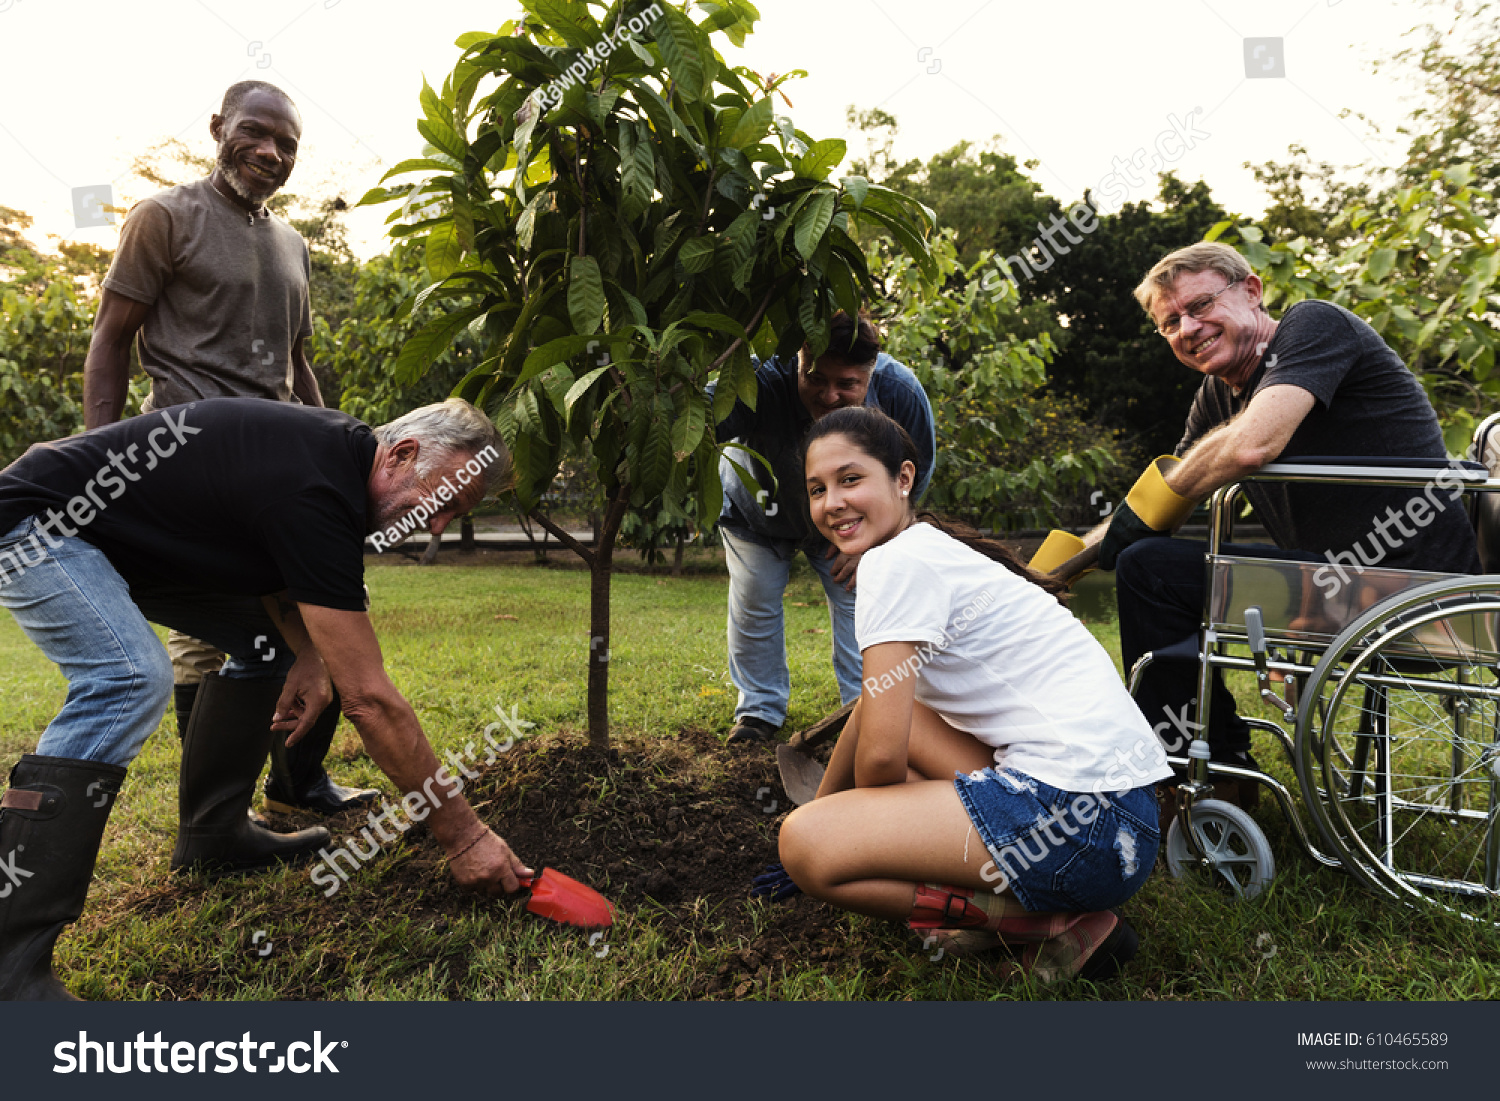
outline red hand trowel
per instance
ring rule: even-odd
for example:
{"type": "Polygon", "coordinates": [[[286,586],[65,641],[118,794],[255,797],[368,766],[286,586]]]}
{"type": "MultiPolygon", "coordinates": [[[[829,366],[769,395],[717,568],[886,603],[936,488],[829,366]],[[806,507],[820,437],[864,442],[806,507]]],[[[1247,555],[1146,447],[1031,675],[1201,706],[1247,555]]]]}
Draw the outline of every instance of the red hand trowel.
{"type": "Polygon", "coordinates": [[[553,920],[585,928],[599,928],[612,926],[614,907],[610,902],[592,888],[555,870],[545,868],[535,875],[518,877],[522,887],[530,890],[531,896],[527,905],[528,912],[553,920]]]}

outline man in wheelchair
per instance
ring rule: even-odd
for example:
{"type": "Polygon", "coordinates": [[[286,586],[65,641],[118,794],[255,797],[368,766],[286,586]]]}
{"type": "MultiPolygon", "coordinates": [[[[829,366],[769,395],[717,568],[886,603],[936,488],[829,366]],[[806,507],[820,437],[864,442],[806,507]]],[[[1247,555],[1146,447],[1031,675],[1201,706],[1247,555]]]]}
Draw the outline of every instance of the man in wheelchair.
{"type": "MultiPolygon", "coordinates": [[[[1369,324],[1339,305],[1314,299],[1296,303],[1276,321],[1263,306],[1262,283],[1236,250],[1207,241],[1172,252],[1156,264],[1133,293],[1181,363],[1205,376],[1190,409],[1183,437],[1172,455],[1154,461],[1130,495],[1086,540],[1100,545],[1099,566],[1115,571],[1123,658],[1127,672],[1142,655],[1196,635],[1202,625],[1206,584],[1205,544],[1169,537],[1200,500],[1276,460],[1317,457],[1375,457],[1446,460],[1447,454],[1435,412],[1416,378],[1369,324]]],[[[1405,512],[1420,489],[1253,483],[1244,490],[1276,547],[1256,547],[1251,554],[1306,561],[1351,561],[1351,553],[1367,565],[1457,573],[1480,572],[1474,534],[1464,509],[1444,493],[1424,526],[1394,526],[1390,517],[1405,512]]],[[[1184,749],[1196,701],[1198,666],[1165,660],[1146,669],[1136,701],[1173,753],[1184,749]]],[[[1215,669],[1207,739],[1215,762],[1253,768],[1248,727],[1215,669]]]]}

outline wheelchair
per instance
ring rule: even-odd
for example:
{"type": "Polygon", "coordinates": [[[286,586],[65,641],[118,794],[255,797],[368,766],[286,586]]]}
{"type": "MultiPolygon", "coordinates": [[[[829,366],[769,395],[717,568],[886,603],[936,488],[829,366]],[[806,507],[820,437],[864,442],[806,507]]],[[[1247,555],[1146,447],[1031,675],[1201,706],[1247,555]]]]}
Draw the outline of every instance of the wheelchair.
{"type": "Polygon", "coordinates": [[[1189,780],[1180,787],[1181,805],[1164,841],[1168,866],[1175,877],[1199,868],[1245,899],[1260,893],[1276,873],[1271,848],[1256,820],[1234,803],[1213,798],[1215,781],[1254,781],[1268,789],[1302,848],[1317,865],[1342,868],[1378,895],[1500,925],[1500,476],[1500,413],[1478,426],[1469,462],[1390,460],[1303,460],[1271,464],[1210,497],[1207,606],[1199,635],[1140,657],[1128,675],[1132,696],[1153,661],[1198,662],[1197,733],[1185,752],[1167,758],[1189,780]],[[1440,473],[1453,507],[1465,507],[1478,533],[1482,575],[1454,575],[1368,566],[1331,572],[1330,563],[1258,558],[1227,551],[1242,485],[1253,481],[1423,489],[1440,473]],[[1211,762],[1206,741],[1214,671],[1247,671],[1280,721],[1246,717],[1251,728],[1271,735],[1295,772],[1298,793],[1265,772],[1211,762]]]}

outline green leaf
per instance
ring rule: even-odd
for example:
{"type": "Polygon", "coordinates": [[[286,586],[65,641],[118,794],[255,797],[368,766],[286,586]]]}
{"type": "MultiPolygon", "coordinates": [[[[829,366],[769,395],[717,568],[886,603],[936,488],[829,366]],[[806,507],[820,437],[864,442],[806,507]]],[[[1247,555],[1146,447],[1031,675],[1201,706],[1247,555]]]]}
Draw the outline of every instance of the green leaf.
{"type": "Polygon", "coordinates": [[[812,177],[825,182],[833,169],[843,162],[847,150],[846,143],[841,139],[827,139],[814,142],[805,154],[793,161],[793,169],[797,176],[812,177]]]}
{"type": "Polygon", "coordinates": [[[678,258],[688,272],[696,274],[706,270],[710,264],[715,250],[715,241],[710,237],[692,238],[684,244],[678,254],[678,258]]]}
{"type": "Polygon", "coordinates": [[[845,177],[841,180],[841,185],[851,200],[855,211],[862,209],[870,185],[868,179],[862,176],[853,175],[845,177]]]}
{"type": "Polygon", "coordinates": [[[403,160],[384,174],[381,178],[381,183],[394,176],[416,171],[456,174],[462,171],[460,163],[427,157],[403,160]]]}
{"type": "Polygon", "coordinates": [[[683,462],[696,450],[705,430],[707,412],[702,398],[697,392],[689,392],[687,399],[687,406],[683,413],[673,420],[671,441],[674,459],[678,462],[683,462]]]}
{"type": "Polygon", "coordinates": [[[455,223],[451,220],[443,220],[434,225],[428,233],[425,251],[425,261],[429,274],[434,281],[441,281],[452,275],[462,262],[463,249],[455,223]]]}
{"type": "Polygon", "coordinates": [[[668,5],[653,25],[656,32],[656,40],[662,51],[670,76],[684,100],[691,102],[701,98],[704,82],[704,64],[695,26],[682,12],[668,5]]]}
{"type": "Polygon", "coordinates": [[[1206,242],[1216,241],[1228,230],[1234,226],[1234,220],[1224,220],[1217,223],[1206,232],[1203,239],[1206,242]]]}
{"type": "Polygon", "coordinates": [[[1370,280],[1377,283],[1383,281],[1394,268],[1398,255],[1397,250],[1390,248],[1377,248],[1371,253],[1367,266],[1367,275],[1370,280]]]}
{"type": "Polygon", "coordinates": [[[704,527],[718,519],[723,506],[723,491],[718,469],[718,449],[711,434],[705,434],[696,454],[695,459],[699,524],[704,527]]]}
{"type": "Polygon", "coordinates": [[[398,382],[409,385],[419,380],[437,357],[445,351],[457,334],[485,310],[483,305],[472,305],[447,314],[438,315],[405,342],[392,368],[392,373],[398,382]]]}
{"type": "Polygon", "coordinates": [[[639,454],[636,472],[636,484],[643,500],[649,501],[660,493],[670,477],[673,461],[671,441],[672,430],[671,425],[670,406],[663,407],[663,402],[657,401],[653,411],[653,422],[648,427],[645,446],[639,454]]]}
{"type": "Polygon", "coordinates": [[[467,142],[451,124],[441,119],[418,119],[417,126],[418,132],[429,142],[439,150],[461,162],[467,151],[467,142]]]}
{"type": "Polygon", "coordinates": [[[566,336],[549,341],[536,348],[527,355],[516,383],[524,382],[550,368],[563,363],[583,352],[592,350],[590,346],[600,344],[598,340],[586,334],[566,336]]]}
{"type": "Polygon", "coordinates": [[[835,193],[825,191],[813,197],[797,214],[794,240],[797,250],[805,260],[810,259],[820,243],[830,224],[836,203],[835,193]]]}
{"type": "Polygon", "coordinates": [[[592,256],[574,256],[570,262],[571,272],[567,301],[570,318],[576,331],[581,334],[592,334],[598,330],[603,321],[605,298],[601,276],[597,262],[592,256]]]}
{"type": "Polygon", "coordinates": [[[575,381],[566,393],[564,401],[566,409],[570,413],[577,402],[583,397],[598,378],[609,370],[609,366],[605,365],[594,369],[575,381]]]}
{"type": "Polygon", "coordinates": [[[735,149],[742,150],[759,143],[769,130],[774,112],[772,101],[768,96],[755,102],[740,118],[726,144],[735,149]]]}

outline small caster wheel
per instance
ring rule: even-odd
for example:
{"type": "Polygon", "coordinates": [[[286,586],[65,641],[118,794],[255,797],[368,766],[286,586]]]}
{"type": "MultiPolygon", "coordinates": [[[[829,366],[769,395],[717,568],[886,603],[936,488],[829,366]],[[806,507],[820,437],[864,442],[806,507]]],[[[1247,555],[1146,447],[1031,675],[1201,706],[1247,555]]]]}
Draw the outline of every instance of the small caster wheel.
{"type": "Polygon", "coordinates": [[[1166,840],[1166,854],[1169,871],[1176,878],[1182,878],[1195,868],[1210,871],[1241,899],[1255,898],[1275,876],[1274,859],[1267,839],[1252,817],[1245,811],[1230,803],[1217,800],[1202,800],[1193,805],[1191,814],[1193,833],[1208,859],[1205,865],[1191,850],[1185,832],[1181,813],[1172,821],[1166,840]]]}

